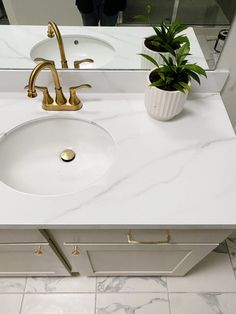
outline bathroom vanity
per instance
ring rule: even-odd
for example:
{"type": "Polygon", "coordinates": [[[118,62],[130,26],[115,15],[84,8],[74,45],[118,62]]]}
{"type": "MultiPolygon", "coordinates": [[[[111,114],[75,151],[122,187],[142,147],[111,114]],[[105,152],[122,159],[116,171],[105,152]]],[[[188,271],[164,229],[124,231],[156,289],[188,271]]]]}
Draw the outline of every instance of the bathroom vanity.
{"type": "MultiPolygon", "coordinates": [[[[80,111],[68,113],[44,112],[41,107],[41,97],[30,99],[22,92],[0,92],[0,152],[3,152],[3,142],[7,142],[13,131],[20,139],[18,147],[12,145],[5,157],[1,153],[1,162],[9,167],[5,173],[3,166],[0,171],[0,191],[1,209],[0,232],[0,276],[69,276],[74,273],[90,276],[118,275],[133,276],[159,275],[172,276],[183,276],[230,234],[236,226],[235,193],[236,166],[235,162],[236,146],[236,139],[219,93],[215,90],[207,93],[201,91],[190,93],[183,115],[169,122],[159,122],[150,118],[145,111],[142,93],[117,92],[105,93],[96,89],[92,92],[82,94],[83,107],[80,111]],[[110,159],[111,165],[99,178],[83,185],[72,184],[71,191],[62,192],[56,184],[51,191],[47,190],[47,184],[43,187],[43,167],[47,168],[51,158],[43,150],[43,156],[36,155],[32,159],[30,150],[35,151],[35,142],[40,147],[44,143],[46,148],[50,151],[52,137],[58,123],[48,136],[42,130],[43,140],[40,132],[33,132],[34,128],[22,135],[21,131],[30,123],[37,125],[38,121],[59,120],[63,118],[80,121],[85,121],[105,130],[112,137],[114,153],[110,159]],[[39,164],[40,170],[32,183],[34,191],[29,191],[29,177],[24,164],[27,159],[29,167],[39,164]],[[15,170],[20,166],[23,171],[16,182],[15,170]],[[26,154],[18,155],[24,146],[26,154]],[[6,172],[9,176],[6,185],[6,172]]],[[[71,162],[72,172],[63,173],[66,187],[69,180],[76,182],[77,170],[71,162]]],[[[70,146],[68,136],[56,138],[66,146],[70,146]]],[[[95,143],[93,137],[86,139],[88,145],[100,145],[100,139],[95,143]]],[[[71,137],[81,138],[87,136],[82,132],[72,132],[71,137]]],[[[103,78],[109,81],[109,75],[116,75],[107,73],[103,78]]],[[[85,83],[81,79],[80,72],[78,76],[79,83],[85,83]]],[[[95,161],[91,155],[90,166],[95,161]]],[[[93,83],[87,76],[86,83],[93,83]]]]}
{"type": "MultiPolygon", "coordinates": [[[[152,27],[93,27],[66,26],[58,26],[63,39],[69,68],[74,68],[74,61],[89,58],[93,59],[95,63],[83,63],[80,68],[87,69],[142,69],[141,58],[138,54],[142,52],[142,43],[144,39],[154,33],[152,27]]],[[[47,25],[42,26],[8,25],[1,25],[0,30],[0,68],[7,69],[24,69],[33,68],[36,64],[33,60],[39,56],[43,58],[56,61],[56,67],[61,68],[59,50],[56,38],[47,38],[47,25]]],[[[196,36],[192,27],[189,27],[185,32],[191,43],[191,55],[187,57],[193,63],[195,62],[206,70],[208,66],[196,36]]]]}

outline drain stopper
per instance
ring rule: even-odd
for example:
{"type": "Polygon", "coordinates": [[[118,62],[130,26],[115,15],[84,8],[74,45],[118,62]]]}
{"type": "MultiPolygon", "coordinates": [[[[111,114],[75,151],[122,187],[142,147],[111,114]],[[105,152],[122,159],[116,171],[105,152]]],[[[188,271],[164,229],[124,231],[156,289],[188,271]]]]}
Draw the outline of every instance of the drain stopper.
{"type": "Polygon", "coordinates": [[[70,162],[74,160],[76,155],[76,153],[71,149],[65,149],[60,155],[60,156],[62,160],[62,161],[66,162],[70,162]]]}

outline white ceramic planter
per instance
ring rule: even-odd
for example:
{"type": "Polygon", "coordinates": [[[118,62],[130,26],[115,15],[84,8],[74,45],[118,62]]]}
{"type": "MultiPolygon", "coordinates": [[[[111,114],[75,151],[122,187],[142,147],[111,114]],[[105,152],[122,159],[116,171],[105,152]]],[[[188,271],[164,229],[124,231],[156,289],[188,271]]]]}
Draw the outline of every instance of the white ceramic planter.
{"type": "Polygon", "coordinates": [[[188,90],[184,93],[177,91],[167,91],[160,89],[156,87],[150,87],[149,84],[151,83],[149,78],[150,72],[148,76],[148,83],[145,90],[145,106],[148,113],[152,118],[159,120],[165,121],[170,120],[180,113],[182,112],[188,94],[188,90]]]}
{"type": "MultiPolygon", "coordinates": [[[[160,53],[166,57],[167,59],[170,55],[170,53],[166,52],[159,52],[161,53],[152,50],[146,47],[145,42],[145,40],[144,39],[142,46],[142,53],[150,56],[155,59],[160,66],[163,65],[163,60],[160,54],[160,53]]],[[[141,68],[144,69],[151,69],[155,68],[155,65],[149,61],[145,58],[141,56],[141,68]]]]}

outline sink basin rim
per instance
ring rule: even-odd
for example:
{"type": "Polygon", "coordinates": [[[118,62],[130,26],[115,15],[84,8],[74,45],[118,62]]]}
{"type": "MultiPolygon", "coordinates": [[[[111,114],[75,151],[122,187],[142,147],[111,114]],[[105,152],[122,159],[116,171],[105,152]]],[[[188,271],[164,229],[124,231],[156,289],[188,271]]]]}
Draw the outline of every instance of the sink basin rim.
{"type": "MultiPolygon", "coordinates": [[[[41,121],[66,119],[67,120],[78,121],[92,125],[98,128],[110,137],[113,147],[112,146],[113,151],[112,158],[112,164],[114,164],[116,159],[117,154],[116,153],[117,149],[117,145],[113,137],[109,131],[102,126],[90,120],[80,118],[67,115],[66,114],[58,116],[56,115],[31,119],[23,122],[19,124],[5,132],[0,134],[0,145],[7,137],[13,133],[17,132],[17,130],[22,128],[25,126],[29,126],[41,121]]],[[[9,189],[17,193],[30,196],[43,198],[54,197],[63,197],[77,194],[82,192],[91,187],[95,186],[98,181],[102,180],[103,177],[107,175],[107,173],[111,170],[112,166],[110,166],[102,175],[98,177],[90,184],[82,188],[78,188],[77,190],[69,191],[61,193],[48,193],[50,194],[42,193],[35,193],[18,189],[11,185],[7,183],[0,178],[0,183],[9,189]]]]}

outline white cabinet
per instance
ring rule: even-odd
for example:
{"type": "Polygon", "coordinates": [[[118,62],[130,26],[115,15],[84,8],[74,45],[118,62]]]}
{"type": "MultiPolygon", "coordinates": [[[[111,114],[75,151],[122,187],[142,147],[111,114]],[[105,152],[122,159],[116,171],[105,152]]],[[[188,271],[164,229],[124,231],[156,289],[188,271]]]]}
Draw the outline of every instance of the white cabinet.
{"type": "Polygon", "coordinates": [[[24,234],[24,230],[15,231],[9,230],[0,230],[0,276],[69,276],[70,274],[67,266],[62,258],[52,244],[45,239],[41,233],[36,230],[26,230],[24,234]],[[39,243],[38,240],[42,240],[39,243]]]}
{"type": "Polygon", "coordinates": [[[210,252],[223,240],[229,235],[231,231],[223,230],[131,230],[51,230],[50,233],[53,237],[60,247],[64,255],[69,262],[73,272],[78,272],[82,275],[93,276],[153,276],[157,275],[172,276],[183,276],[210,252]]]}
{"type": "Polygon", "coordinates": [[[152,244],[115,244],[103,243],[105,244],[91,243],[86,244],[84,243],[71,244],[65,243],[65,251],[67,256],[71,256],[70,260],[73,264],[74,268],[83,275],[94,276],[153,276],[157,275],[174,276],[183,276],[198,262],[218,245],[216,244],[204,244],[200,245],[196,244],[162,244],[158,245],[152,244]],[[73,254],[77,249],[77,254],[73,254]]]}

